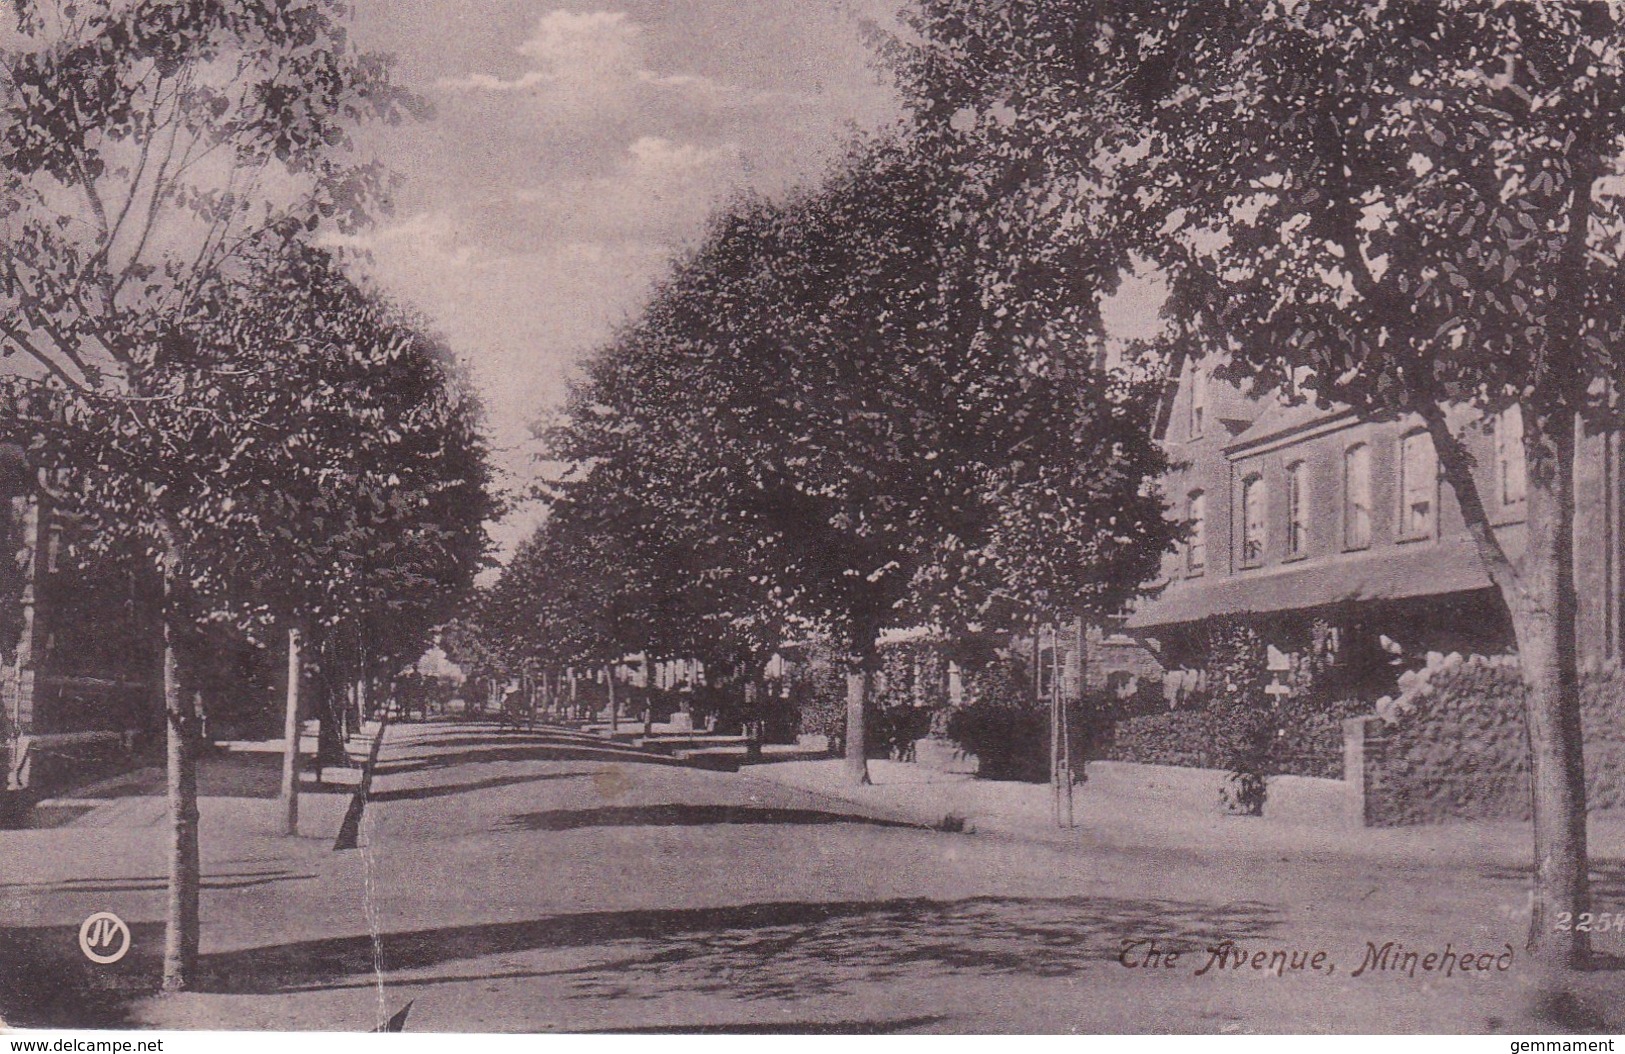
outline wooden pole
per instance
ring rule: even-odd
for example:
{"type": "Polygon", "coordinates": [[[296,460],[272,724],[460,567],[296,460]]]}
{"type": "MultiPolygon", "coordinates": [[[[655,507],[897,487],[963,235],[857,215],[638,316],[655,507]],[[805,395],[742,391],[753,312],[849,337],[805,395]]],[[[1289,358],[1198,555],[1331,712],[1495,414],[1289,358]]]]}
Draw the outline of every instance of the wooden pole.
{"type": "Polygon", "coordinates": [[[301,731],[300,710],[300,686],[303,665],[301,630],[291,627],[288,631],[287,660],[287,672],[288,680],[285,699],[284,746],[281,792],[284,819],[283,834],[296,835],[298,830],[299,756],[301,731]]]}
{"type": "Polygon", "coordinates": [[[1069,719],[1061,682],[1062,666],[1059,626],[1052,626],[1052,699],[1058,727],[1057,731],[1060,788],[1065,811],[1065,826],[1070,829],[1075,826],[1075,819],[1073,795],[1072,758],[1069,719]]]}

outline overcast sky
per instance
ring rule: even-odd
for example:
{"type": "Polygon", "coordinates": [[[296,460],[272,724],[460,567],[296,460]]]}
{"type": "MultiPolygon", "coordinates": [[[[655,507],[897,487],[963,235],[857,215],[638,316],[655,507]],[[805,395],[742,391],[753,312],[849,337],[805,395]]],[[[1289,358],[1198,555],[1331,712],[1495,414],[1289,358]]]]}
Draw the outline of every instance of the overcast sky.
{"type": "MultiPolygon", "coordinates": [[[[434,319],[476,371],[503,466],[521,477],[527,471],[526,426],[561,399],[570,369],[639,307],[674,253],[702,233],[708,214],[743,187],[771,194],[820,174],[854,129],[877,127],[897,114],[894,93],[872,67],[857,19],[887,12],[884,0],[864,0],[859,8],[841,0],[637,0],[576,4],[547,0],[358,0],[354,33],[361,48],[394,53],[397,77],[432,100],[437,114],[421,125],[374,130],[370,146],[403,177],[394,215],[368,237],[380,281],[434,319]]],[[[498,533],[506,546],[529,518],[498,533]]]]}
{"type": "MultiPolygon", "coordinates": [[[[560,402],[573,368],[640,307],[676,252],[699,237],[711,212],[742,189],[773,195],[820,176],[854,131],[876,128],[897,118],[898,102],[863,41],[861,19],[892,24],[901,0],[639,0],[562,3],[558,0],[355,0],[355,36],[362,49],[393,53],[397,78],[433,102],[436,116],[422,123],[370,130],[367,145],[402,177],[394,214],[366,238],[382,284],[429,315],[473,368],[486,404],[491,436],[511,487],[534,476],[528,425],[560,402]]],[[[1136,336],[1154,313],[1155,291],[1141,284],[1107,308],[1109,327],[1136,336]]],[[[535,522],[534,509],[521,512],[493,531],[505,551],[535,522]]]]}

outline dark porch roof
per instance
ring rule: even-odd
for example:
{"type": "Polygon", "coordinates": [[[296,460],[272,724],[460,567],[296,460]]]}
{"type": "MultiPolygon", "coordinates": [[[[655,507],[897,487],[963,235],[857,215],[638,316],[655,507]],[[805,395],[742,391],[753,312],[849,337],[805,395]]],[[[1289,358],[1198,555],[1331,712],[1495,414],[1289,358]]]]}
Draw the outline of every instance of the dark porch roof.
{"type": "Polygon", "coordinates": [[[1216,615],[1292,611],[1343,603],[1447,594],[1488,588],[1492,584],[1470,539],[1454,538],[1431,544],[1387,546],[1356,554],[1345,554],[1312,563],[1297,563],[1233,575],[1174,581],[1158,597],[1140,601],[1125,623],[1130,629],[1146,629],[1189,622],[1216,615]]]}

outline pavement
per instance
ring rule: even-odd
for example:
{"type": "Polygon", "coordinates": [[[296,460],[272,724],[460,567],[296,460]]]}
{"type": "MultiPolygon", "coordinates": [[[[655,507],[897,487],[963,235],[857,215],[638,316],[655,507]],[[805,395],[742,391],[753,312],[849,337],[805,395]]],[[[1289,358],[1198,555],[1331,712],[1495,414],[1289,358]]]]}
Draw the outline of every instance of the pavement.
{"type": "MultiPolygon", "coordinates": [[[[1187,813],[1080,787],[1077,831],[1054,829],[1045,789],[963,780],[934,786],[877,762],[874,788],[837,787],[828,762],[791,762],[720,773],[557,727],[524,732],[476,722],[391,724],[385,736],[356,852],[331,850],[346,795],[309,796],[300,838],[276,835],[276,801],[223,795],[203,798],[203,958],[196,992],[155,995],[164,903],[162,842],[152,827],[86,813],[58,829],[0,832],[0,1011],[13,1025],[369,1030],[409,1004],[408,1031],[829,1032],[1493,1032],[1618,1027],[1621,971],[1571,978],[1572,996],[1557,1000],[1521,951],[1527,915],[1526,877],[1514,830],[1317,831],[1311,826],[1187,813]],[[79,921],[102,909],[119,913],[135,934],[131,956],[109,968],[92,965],[76,948],[79,921]],[[1368,948],[1386,945],[1508,965],[1479,972],[1358,968],[1368,948]],[[950,810],[968,819],[974,834],[933,829],[950,810]],[[1225,964],[1202,967],[1218,948],[1225,964]]],[[[1596,859],[1598,909],[1625,910],[1625,865],[1605,830],[1596,859]]],[[[1607,932],[1598,946],[1625,955],[1625,933],[1607,932]]]]}
{"type": "MultiPolygon", "coordinates": [[[[870,785],[852,786],[840,758],[755,766],[743,770],[752,777],[886,811],[926,825],[961,824],[980,833],[1084,849],[1190,849],[1298,854],[1316,858],[1357,857],[1373,861],[1454,866],[1527,867],[1532,859],[1532,831],[1528,821],[1468,821],[1421,826],[1367,828],[1354,825],[1342,814],[1333,781],[1295,777],[1272,778],[1270,785],[1289,784],[1280,797],[1291,800],[1292,808],[1278,808],[1273,788],[1262,817],[1241,816],[1225,812],[1219,801],[1220,772],[1107,762],[1089,762],[1088,779],[1073,786],[1070,827],[1050,785],[989,780],[887,760],[869,761],[870,785]]],[[[1625,808],[1592,812],[1587,837],[1594,860],[1625,860],[1625,808]]]]}

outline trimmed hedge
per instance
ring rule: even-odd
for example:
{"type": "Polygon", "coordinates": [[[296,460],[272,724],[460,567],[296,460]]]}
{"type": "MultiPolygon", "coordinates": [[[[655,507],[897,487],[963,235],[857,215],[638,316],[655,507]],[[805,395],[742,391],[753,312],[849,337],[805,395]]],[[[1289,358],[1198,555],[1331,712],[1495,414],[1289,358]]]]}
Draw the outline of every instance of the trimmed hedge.
{"type": "Polygon", "coordinates": [[[1136,717],[1116,722],[1102,752],[1105,759],[1140,763],[1205,768],[1222,768],[1224,763],[1218,748],[1218,737],[1213,714],[1206,710],[1178,710],[1136,717]]]}
{"type": "MultiPolygon", "coordinates": [[[[1168,711],[1120,720],[1113,725],[1098,754],[1103,759],[1138,763],[1221,769],[1226,767],[1226,757],[1220,746],[1219,718],[1212,710],[1203,709],[1168,711]]],[[[1295,775],[1334,779],[1343,779],[1343,746],[1342,719],[1368,711],[1358,702],[1336,702],[1329,711],[1306,715],[1282,728],[1273,752],[1270,775],[1295,775]]]]}

